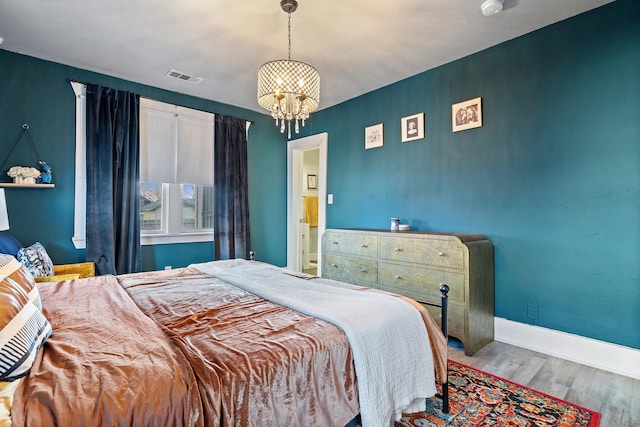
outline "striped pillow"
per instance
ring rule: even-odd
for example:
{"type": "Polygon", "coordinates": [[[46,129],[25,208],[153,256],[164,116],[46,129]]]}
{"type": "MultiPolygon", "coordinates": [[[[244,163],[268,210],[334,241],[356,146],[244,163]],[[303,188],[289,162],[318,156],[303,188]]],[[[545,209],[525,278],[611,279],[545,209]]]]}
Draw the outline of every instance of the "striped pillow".
{"type": "Polygon", "coordinates": [[[11,279],[21,286],[28,295],[30,300],[37,306],[39,310],[42,310],[41,299],[32,274],[24,265],[11,255],[4,254],[0,254],[0,281],[7,277],[11,279]]]}
{"type": "Polygon", "coordinates": [[[0,381],[12,381],[26,375],[30,370],[38,350],[52,332],[51,325],[21,285],[6,275],[0,281],[0,381]]]}

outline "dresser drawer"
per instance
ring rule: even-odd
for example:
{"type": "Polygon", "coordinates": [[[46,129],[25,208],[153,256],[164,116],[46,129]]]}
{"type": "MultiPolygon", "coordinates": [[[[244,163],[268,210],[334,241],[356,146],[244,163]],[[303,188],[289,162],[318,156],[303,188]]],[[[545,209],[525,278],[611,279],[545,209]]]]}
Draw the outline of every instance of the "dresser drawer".
{"type": "Polygon", "coordinates": [[[357,233],[359,234],[328,231],[323,234],[324,243],[323,248],[325,251],[336,252],[346,254],[375,257],[377,256],[378,240],[378,236],[374,234],[367,234],[357,233]]]}
{"type": "Polygon", "coordinates": [[[397,261],[401,261],[462,269],[464,268],[464,250],[460,247],[450,240],[430,239],[423,237],[419,238],[392,236],[380,236],[380,258],[397,261]]]}
{"type": "Polygon", "coordinates": [[[328,254],[323,254],[322,260],[322,267],[323,277],[346,282],[363,286],[376,287],[377,279],[377,262],[373,260],[360,259],[328,254]]]}
{"type": "Polygon", "coordinates": [[[440,284],[445,282],[449,287],[449,291],[448,295],[450,300],[461,302],[465,302],[465,279],[463,273],[449,272],[418,267],[385,262],[379,262],[379,283],[384,285],[394,292],[403,294],[419,301],[423,302],[439,304],[441,297],[441,293],[439,289],[440,284]]]}

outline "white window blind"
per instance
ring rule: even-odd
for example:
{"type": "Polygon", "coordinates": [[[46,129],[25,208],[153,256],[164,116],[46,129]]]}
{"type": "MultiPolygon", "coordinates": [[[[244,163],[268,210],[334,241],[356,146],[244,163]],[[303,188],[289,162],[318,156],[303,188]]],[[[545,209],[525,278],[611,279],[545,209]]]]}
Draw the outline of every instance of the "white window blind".
{"type": "Polygon", "coordinates": [[[213,162],[214,114],[141,98],[140,103],[140,180],[144,182],[173,183],[186,183],[202,185],[213,185],[213,162]]]}

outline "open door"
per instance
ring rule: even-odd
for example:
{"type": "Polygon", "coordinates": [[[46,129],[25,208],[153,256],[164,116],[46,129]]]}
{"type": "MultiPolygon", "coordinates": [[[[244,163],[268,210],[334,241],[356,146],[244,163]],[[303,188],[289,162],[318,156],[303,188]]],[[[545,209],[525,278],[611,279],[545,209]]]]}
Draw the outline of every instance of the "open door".
{"type": "Polygon", "coordinates": [[[315,180],[317,188],[318,200],[318,208],[317,247],[315,251],[317,255],[317,275],[321,275],[321,237],[326,228],[326,198],[327,190],[326,186],[328,134],[323,133],[307,137],[288,141],[287,156],[287,268],[296,271],[302,271],[303,267],[302,260],[301,221],[304,217],[302,205],[303,190],[306,179],[303,175],[303,165],[304,151],[319,149],[318,164],[318,172],[315,180]]]}

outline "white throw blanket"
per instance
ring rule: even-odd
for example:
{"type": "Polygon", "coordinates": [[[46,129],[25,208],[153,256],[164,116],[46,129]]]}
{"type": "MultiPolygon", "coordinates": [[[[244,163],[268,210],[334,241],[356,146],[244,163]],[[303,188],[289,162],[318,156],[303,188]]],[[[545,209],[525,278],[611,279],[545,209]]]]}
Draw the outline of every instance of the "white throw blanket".
{"type": "Polygon", "coordinates": [[[425,409],[425,398],[435,395],[436,390],[433,360],[426,329],[420,314],[413,306],[399,298],[376,292],[364,292],[339,285],[331,286],[332,281],[324,280],[320,283],[297,277],[287,270],[261,263],[242,260],[230,260],[191,265],[196,269],[266,299],[297,311],[329,322],[341,328],[348,337],[352,350],[358,383],[360,410],[363,427],[388,427],[394,419],[399,421],[402,411],[413,412],[425,409]]]}

